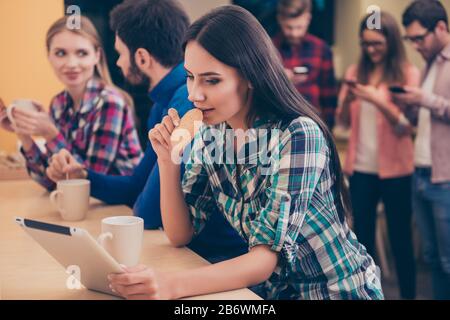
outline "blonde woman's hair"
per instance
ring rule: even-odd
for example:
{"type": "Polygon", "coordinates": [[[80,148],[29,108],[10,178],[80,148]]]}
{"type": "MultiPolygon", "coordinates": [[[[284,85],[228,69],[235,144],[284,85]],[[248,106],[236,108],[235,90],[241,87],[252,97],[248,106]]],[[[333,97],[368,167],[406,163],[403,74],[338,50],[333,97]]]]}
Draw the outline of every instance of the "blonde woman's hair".
{"type": "Polygon", "coordinates": [[[94,74],[102,80],[107,85],[111,86],[120,92],[128,105],[133,109],[133,100],[126,92],[116,86],[112,81],[107,64],[106,56],[98,33],[94,25],[91,20],[84,16],[80,16],[80,28],[71,29],[67,28],[69,16],[64,16],[53,23],[47,32],[46,39],[46,47],[48,52],[50,51],[51,41],[55,35],[63,31],[68,31],[81,36],[91,41],[96,51],[98,51],[100,56],[99,61],[95,66],[94,74]]]}

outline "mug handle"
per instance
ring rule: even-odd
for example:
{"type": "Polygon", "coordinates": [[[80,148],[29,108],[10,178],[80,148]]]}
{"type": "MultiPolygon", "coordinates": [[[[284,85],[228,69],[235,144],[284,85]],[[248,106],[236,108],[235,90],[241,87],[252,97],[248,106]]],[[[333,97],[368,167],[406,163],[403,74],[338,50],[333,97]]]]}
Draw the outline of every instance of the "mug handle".
{"type": "Polygon", "coordinates": [[[15,126],[15,123],[13,115],[13,111],[16,106],[17,105],[12,104],[6,108],[6,110],[7,116],[13,126],[15,126]]]}
{"type": "Polygon", "coordinates": [[[59,190],[54,190],[56,191],[51,192],[50,196],[50,200],[53,205],[62,213],[64,212],[64,210],[60,204],[59,197],[59,195],[63,196],[63,192],[59,190]]]}
{"type": "Polygon", "coordinates": [[[113,238],[113,234],[110,232],[106,232],[101,234],[100,234],[97,239],[97,242],[104,248],[105,248],[105,244],[104,243],[106,239],[111,239],[113,238]]]}

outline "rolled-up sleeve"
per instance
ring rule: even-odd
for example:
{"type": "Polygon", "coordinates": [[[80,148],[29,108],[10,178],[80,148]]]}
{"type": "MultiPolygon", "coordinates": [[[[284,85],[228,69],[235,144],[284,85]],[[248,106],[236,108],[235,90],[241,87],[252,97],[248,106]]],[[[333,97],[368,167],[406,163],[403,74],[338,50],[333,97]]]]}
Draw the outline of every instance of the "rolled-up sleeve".
{"type": "Polygon", "coordinates": [[[212,191],[207,172],[204,166],[198,158],[198,155],[202,153],[203,142],[198,133],[195,138],[192,149],[190,153],[189,159],[185,167],[185,171],[182,182],[182,187],[186,203],[190,212],[195,235],[199,234],[213,211],[217,209],[216,201],[213,196],[212,191]]]}

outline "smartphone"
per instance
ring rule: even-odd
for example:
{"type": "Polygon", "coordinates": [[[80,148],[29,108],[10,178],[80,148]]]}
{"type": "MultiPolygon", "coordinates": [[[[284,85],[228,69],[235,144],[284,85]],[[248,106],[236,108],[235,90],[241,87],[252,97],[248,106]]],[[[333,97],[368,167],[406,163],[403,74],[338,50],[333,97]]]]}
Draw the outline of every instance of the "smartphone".
{"type": "Polygon", "coordinates": [[[293,70],[294,74],[301,75],[307,75],[309,73],[309,69],[305,66],[301,66],[299,67],[294,67],[293,70]]]}
{"type": "Polygon", "coordinates": [[[352,87],[356,86],[357,82],[358,81],[354,80],[344,79],[343,82],[349,86],[352,87]]]}
{"type": "Polygon", "coordinates": [[[402,87],[400,86],[392,86],[390,87],[389,88],[390,92],[398,94],[403,94],[408,92],[402,87]]]}

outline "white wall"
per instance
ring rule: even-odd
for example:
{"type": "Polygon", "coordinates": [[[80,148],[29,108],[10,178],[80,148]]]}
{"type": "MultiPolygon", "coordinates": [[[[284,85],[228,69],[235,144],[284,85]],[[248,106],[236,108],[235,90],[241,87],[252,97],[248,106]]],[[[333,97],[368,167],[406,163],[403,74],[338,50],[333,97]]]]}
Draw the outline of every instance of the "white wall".
{"type": "Polygon", "coordinates": [[[360,16],[362,16],[362,5],[361,0],[337,0],[337,4],[335,10],[335,32],[334,30],[335,44],[333,47],[334,57],[334,62],[337,76],[340,77],[344,74],[346,68],[358,58],[359,49],[355,42],[358,41],[358,27],[360,16]]]}
{"type": "MultiPolygon", "coordinates": [[[[62,16],[64,12],[64,4],[62,0],[47,0],[43,1],[29,0],[18,0],[12,1],[0,0],[0,37],[1,41],[0,58],[0,96],[7,105],[13,100],[20,98],[31,98],[41,102],[44,106],[48,105],[52,96],[61,89],[61,85],[55,76],[48,62],[45,46],[45,37],[47,30],[54,21],[62,16]]],[[[9,152],[17,152],[17,142],[16,135],[0,129],[0,149],[9,152]]]]}
{"type": "Polygon", "coordinates": [[[219,6],[230,4],[232,2],[229,0],[181,0],[180,2],[182,3],[186,10],[192,22],[212,9],[219,6]]]}

